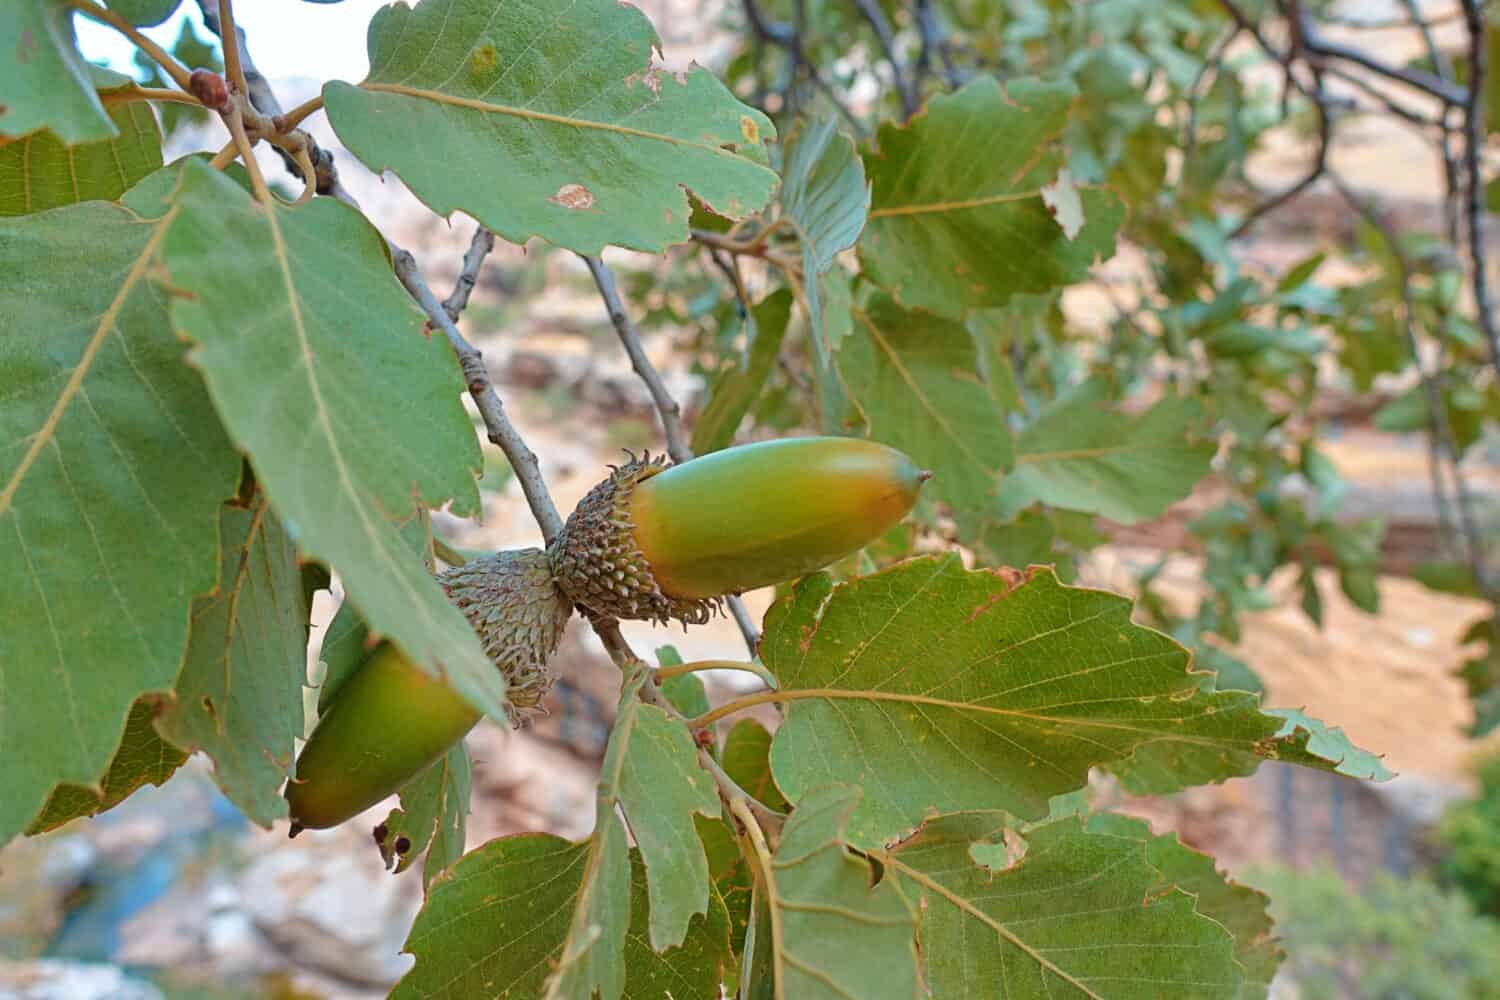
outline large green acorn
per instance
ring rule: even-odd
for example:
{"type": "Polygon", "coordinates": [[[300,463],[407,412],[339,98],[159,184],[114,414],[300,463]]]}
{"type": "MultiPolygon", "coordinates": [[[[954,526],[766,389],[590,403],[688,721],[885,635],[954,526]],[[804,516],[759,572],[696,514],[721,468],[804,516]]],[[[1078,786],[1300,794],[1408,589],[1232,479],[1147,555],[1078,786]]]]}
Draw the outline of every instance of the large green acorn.
{"type": "MultiPolygon", "coordinates": [[[[447,685],[419,668],[392,642],[381,642],[336,693],[298,759],[296,773],[286,788],[294,837],[302,828],[324,828],[339,824],[388,796],[436,760],[476,724],[481,715],[447,685]]],[[[437,578],[477,632],[485,650],[508,680],[507,698],[519,718],[535,710],[553,682],[546,662],[558,644],[573,605],[555,586],[546,554],[536,549],[498,552],[442,573],[437,578]]]]}
{"type": "Polygon", "coordinates": [[[621,618],[705,622],[723,597],[802,576],[865,546],[903,518],[914,506],[922,483],[928,478],[905,454],[876,442],[840,437],[808,437],[764,442],[727,449],[674,466],[647,455],[617,469],[580,502],[549,551],[557,584],[577,603],[596,612],[621,618]]]}

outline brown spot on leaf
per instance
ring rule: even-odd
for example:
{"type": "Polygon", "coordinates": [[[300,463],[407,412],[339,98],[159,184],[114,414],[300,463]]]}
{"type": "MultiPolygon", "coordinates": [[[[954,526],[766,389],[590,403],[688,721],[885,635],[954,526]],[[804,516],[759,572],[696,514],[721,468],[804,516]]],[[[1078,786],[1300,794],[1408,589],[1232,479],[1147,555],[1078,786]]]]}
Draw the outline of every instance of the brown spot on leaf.
{"type": "Polygon", "coordinates": [[[385,823],[380,823],[374,827],[372,832],[375,843],[383,846],[385,840],[388,835],[388,829],[385,823]]]}
{"type": "Polygon", "coordinates": [[[25,28],[21,33],[16,53],[17,60],[23,63],[28,61],[31,53],[37,46],[36,38],[30,28],[25,28]]]}
{"type": "Polygon", "coordinates": [[[741,131],[747,143],[752,144],[756,144],[759,140],[759,130],[758,125],[753,118],[747,115],[742,115],[740,121],[741,131]]]}
{"type": "Polygon", "coordinates": [[[593,194],[581,184],[569,183],[562,186],[555,195],[546,200],[562,207],[575,210],[585,210],[591,208],[595,202],[593,194]]]}
{"type": "Polygon", "coordinates": [[[396,854],[404,856],[411,850],[411,840],[407,837],[403,835],[397,837],[394,845],[396,854]]]}

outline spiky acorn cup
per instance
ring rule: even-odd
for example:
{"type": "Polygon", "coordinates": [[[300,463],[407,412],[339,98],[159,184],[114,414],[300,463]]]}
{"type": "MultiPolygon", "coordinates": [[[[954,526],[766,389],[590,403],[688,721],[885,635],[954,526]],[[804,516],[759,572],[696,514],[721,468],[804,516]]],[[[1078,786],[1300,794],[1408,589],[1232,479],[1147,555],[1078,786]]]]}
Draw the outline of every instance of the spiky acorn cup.
{"type": "MultiPolygon", "coordinates": [[[[419,668],[392,642],[382,641],[335,693],[298,760],[296,773],[285,789],[294,835],[303,828],[323,828],[339,824],[393,793],[443,755],[477,723],[481,714],[444,682],[419,668]]],[[[546,555],[538,549],[497,552],[440,574],[438,580],[480,637],[484,649],[508,682],[507,697],[517,723],[534,712],[553,682],[546,661],[556,649],[573,605],[554,584],[546,555]]]]}
{"type": "Polygon", "coordinates": [[[764,442],[728,449],[674,466],[657,457],[634,458],[592,489],[579,504],[548,551],[557,584],[572,600],[596,613],[623,618],[698,624],[707,620],[725,596],[799,577],[829,564],[871,542],[909,513],[928,474],[919,470],[903,453],[874,442],[851,438],[813,437],[764,442]]]}
{"type": "Polygon", "coordinates": [[[438,580],[453,603],[462,611],[480,638],[485,652],[507,678],[507,700],[517,712],[517,721],[534,712],[552,686],[554,678],[547,665],[560,640],[572,610],[572,602],[555,584],[549,558],[538,548],[496,552],[438,574],[438,580]]]}
{"type": "Polygon", "coordinates": [[[692,625],[706,622],[720,603],[716,597],[679,599],[666,595],[657,584],[651,567],[635,539],[635,525],[630,512],[637,487],[672,466],[664,456],[653,457],[647,452],[620,467],[611,466],[612,474],[589,491],[571,514],[548,552],[557,585],[578,604],[591,610],[619,618],[666,622],[673,618],[692,625]]]}

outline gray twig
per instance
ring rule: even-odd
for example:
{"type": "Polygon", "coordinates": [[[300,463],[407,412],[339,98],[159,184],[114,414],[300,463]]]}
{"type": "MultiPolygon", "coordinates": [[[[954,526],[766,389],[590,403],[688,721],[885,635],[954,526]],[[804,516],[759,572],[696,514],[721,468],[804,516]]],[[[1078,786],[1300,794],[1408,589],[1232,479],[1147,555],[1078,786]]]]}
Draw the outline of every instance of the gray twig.
{"type": "Polygon", "coordinates": [[[682,428],[680,406],[667,389],[659,374],[646,355],[639,336],[622,302],[612,274],[600,258],[581,254],[591,273],[605,305],[611,322],[631,362],[634,371],[646,385],[658,413],[670,456],[677,464],[688,461],[694,456],[682,428]]]}
{"type": "MultiPolygon", "coordinates": [[[[677,463],[689,462],[694,456],[682,427],[680,406],[667,389],[659,374],[646,355],[638,333],[625,308],[612,274],[600,258],[582,254],[604,302],[611,321],[636,373],[646,385],[656,407],[671,458],[677,463]]],[[[728,598],[728,604],[750,652],[753,657],[758,647],[759,633],[740,596],[733,595],[728,598]]]]}
{"type": "Polygon", "coordinates": [[[448,311],[436,298],[422,277],[413,254],[392,245],[393,263],[396,275],[428,317],[430,323],[443,331],[459,360],[468,390],[482,417],[489,439],[502,449],[514,472],[530,507],[549,546],[562,529],[563,521],[545,485],[537,458],[511,423],[494,388],[480,352],[459,331],[448,311]]]}
{"type": "Polygon", "coordinates": [[[495,235],[485,227],[479,224],[464,257],[461,270],[453,290],[443,304],[445,311],[455,323],[468,303],[476,284],[484,260],[494,247],[495,235]]]}
{"type": "MultiPolygon", "coordinates": [[[[1418,128],[1446,130],[1446,125],[1442,119],[1429,116],[1400,103],[1360,74],[1336,65],[1324,66],[1324,72],[1341,80],[1360,90],[1374,101],[1386,112],[1418,128]]],[[[1361,111],[1372,111],[1376,109],[1357,108],[1361,111]]]]}
{"type": "MultiPolygon", "coordinates": [[[[1364,49],[1329,40],[1313,29],[1310,21],[1303,20],[1303,41],[1309,53],[1328,59],[1336,59],[1355,64],[1379,76],[1405,85],[1453,106],[1466,107],[1471,103],[1470,95],[1449,81],[1419,69],[1387,63],[1377,58],[1364,49]]],[[[1478,6],[1470,0],[1465,0],[1465,8],[1478,6]]]]}

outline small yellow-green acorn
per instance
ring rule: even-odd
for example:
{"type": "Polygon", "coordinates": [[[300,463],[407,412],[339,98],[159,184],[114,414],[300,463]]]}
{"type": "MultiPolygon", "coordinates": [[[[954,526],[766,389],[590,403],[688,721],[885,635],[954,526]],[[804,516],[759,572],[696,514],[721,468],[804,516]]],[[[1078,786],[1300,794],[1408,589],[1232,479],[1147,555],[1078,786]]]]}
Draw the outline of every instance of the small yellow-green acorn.
{"type": "MultiPolygon", "coordinates": [[[[476,724],[481,715],[447,685],[419,668],[392,642],[381,642],[336,693],[298,759],[296,772],[286,789],[294,837],[302,828],[323,828],[339,824],[389,795],[436,760],[476,724]]],[[[552,684],[547,663],[571,614],[572,604],[555,586],[547,557],[538,549],[494,553],[438,575],[439,581],[479,635],[485,651],[508,680],[507,698],[519,719],[535,709],[552,684]]]]}
{"type": "Polygon", "coordinates": [[[724,596],[795,578],[829,564],[871,542],[910,511],[927,476],[904,453],[875,442],[852,438],[810,437],[763,442],[727,449],[674,466],[648,455],[616,469],[580,502],[549,551],[558,586],[579,604],[594,611],[623,618],[702,623],[724,596]]]}

